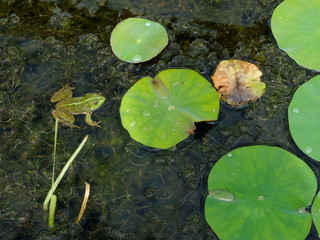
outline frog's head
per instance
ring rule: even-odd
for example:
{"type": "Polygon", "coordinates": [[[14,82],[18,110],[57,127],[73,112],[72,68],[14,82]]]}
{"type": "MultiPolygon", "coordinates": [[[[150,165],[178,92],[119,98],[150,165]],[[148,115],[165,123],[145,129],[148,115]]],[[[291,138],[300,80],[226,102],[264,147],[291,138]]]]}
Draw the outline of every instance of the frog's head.
{"type": "Polygon", "coordinates": [[[89,99],[90,104],[90,108],[91,110],[95,110],[102,106],[104,103],[106,99],[105,97],[97,93],[87,93],[89,94],[85,94],[87,95],[85,96],[88,101],[89,99]]]}

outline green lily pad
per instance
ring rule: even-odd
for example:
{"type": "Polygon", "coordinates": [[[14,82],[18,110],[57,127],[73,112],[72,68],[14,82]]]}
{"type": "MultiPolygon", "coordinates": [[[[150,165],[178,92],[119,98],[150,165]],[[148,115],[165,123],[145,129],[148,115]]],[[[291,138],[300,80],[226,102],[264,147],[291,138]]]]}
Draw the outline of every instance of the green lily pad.
{"type": "Polygon", "coordinates": [[[168,36],[166,31],[163,26],[156,22],[141,18],[129,18],[124,20],[117,25],[112,32],[110,42],[112,50],[117,57],[122,60],[127,62],[136,63],[148,61],[157,55],[165,48],[168,43],[168,36]]]}
{"type": "Polygon", "coordinates": [[[208,223],[221,240],[241,240],[245,239],[256,240],[266,239],[279,240],[287,239],[294,240],[304,240],[311,228],[311,214],[304,209],[309,206],[317,190],[317,181],[315,176],[311,169],[304,162],[294,155],[280,148],[267,146],[250,146],[236,149],[224,156],[215,164],[210,173],[208,179],[208,186],[209,194],[206,198],[205,203],[205,216],[208,223]]]}
{"type": "Polygon", "coordinates": [[[294,140],[300,149],[305,153],[316,160],[320,161],[320,130],[319,126],[320,112],[319,103],[320,105],[320,74],[300,86],[294,94],[293,98],[289,106],[288,111],[289,128],[292,136],[294,140]]]}
{"type": "Polygon", "coordinates": [[[218,94],[210,83],[198,73],[194,71],[186,69],[170,69],[161,72],[153,78],[149,77],[145,77],[141,79],[132,86],[124,96],[121,102],[120,113],[123,126],[127,129],[132,138],[141,143],[150,147],[166,149],[175,145],[193,133],[195,127],[194,122],[207,121],[213,121],[217,119],[219,112],[220,104],[218,94]]]}
{"type": "Polygon", "coordinates": [[[318,233],[319,236],[320,230],[320,193],[319,191],[316,197],[313,202],[311,210],[312,218],[318,233]]]}
{"type": "Polygon", "coordinates": [[[286,52],[293,59],[299,64],[305,67],[320,70],[320,60],[319,56],[320,52],[320,46],[319,42],[320,36],[320,0],[285,0],[274,10],[271,21],[271,28],[274,35],[280,48],[286,52]]]}

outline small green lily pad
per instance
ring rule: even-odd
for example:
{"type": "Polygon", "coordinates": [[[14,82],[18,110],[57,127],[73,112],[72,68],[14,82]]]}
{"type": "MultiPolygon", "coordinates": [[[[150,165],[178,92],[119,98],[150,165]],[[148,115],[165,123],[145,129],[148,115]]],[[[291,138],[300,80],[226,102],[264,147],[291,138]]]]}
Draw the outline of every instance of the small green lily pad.
{"type": "Polygon", "coordinates": [[[209,194],[206,198],[205,203],[205,218],[209,225],[221,240],[241,240],[245,239],[256,240],[266,239],[279,240],[287,239],[294,240],[304,240],[311,228],[311,214],[305,210],[310,204],[315,195],[317,188],[317,181],[313,171],[309,168],[307,164],[294,155],[278,147],[262,146],[250,146],[236,149],[224,156],[215,164],[210,173],[208,179],[208,186],[209,194]]]}
{"type": "Polygon", "coordinates": [[[313,202],[311,210],[312,218],[318,233],[318,237],[319,236],[320,230],[320,193],[319,191],[316,197],[313,202]]]}
{"type": "Polygon", "coordinates": [[[175,145],[193,133],[195,127],[194,122],[217,120],[219,112],[220,104],[218,94],[210,83],[198,73],[194,71],[186,69],[170,69],[161,72],[153,78],[149,77],[145,77],[141,79],[132,86],[124,96],[121,102],[120,113],[123,126],[127,129],[132,138],[141,143],[150,147],[166,149],[175,145]]]}
{"type": "Polygon", "coordinates": [[[320,112],[319,103],[320,105],[320,74],[300,86],[294,94],[293,98],[289,106],[288,111],[289,128],[292,136],[295,142],[302,151],[308,155],[316,160],[320,161],[320,130],[319,126],[320,112]]]}
{"type": "Polygon", "coordinates": [[[112,32],[110,42],[112,50],[117,57],[122,60],[127,62],[136,63],[148,61],[157,55],[165,48],[168,43],[168,34],[163,26],[156,22],[141,18],[129,18],[124,20],[117,25],[112,32]]]}
{"type": "Polygon", "coordinates": [[[274,35],[280,48],[286,52],[293,59],[299,64],[308,68],[320,70],[320,60],[319,56],[320,52],[320,46],[319,42],[320,36],[320,0],[285,0],[274,10],[271,21],[271,28],[274,35]]]}

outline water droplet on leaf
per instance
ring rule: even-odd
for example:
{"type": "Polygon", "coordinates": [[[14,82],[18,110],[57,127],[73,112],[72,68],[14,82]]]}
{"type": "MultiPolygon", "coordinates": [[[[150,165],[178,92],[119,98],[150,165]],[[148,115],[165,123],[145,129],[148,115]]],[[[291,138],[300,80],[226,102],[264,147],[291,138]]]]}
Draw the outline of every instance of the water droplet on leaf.
{"type": "Polygon", "coordinates": [[[132,121],[130,124],[131,128],[132,127],[136,125],[136,121],[132,121]]]}
{"type": "Polygon", "coordinates": [[[151,26],[151,22],[146,22],[145,25],[146,26],[148,27],[151,26]]]}
{"type": "Polygon", "coordinates": [[[209,191],[209,196],[210,196],[218,200],[224,201],[226,202],[230,202],[234,200],[235,198],[234,194],[229,191],[221,189],[217,189],[219,190],[209,191]]]}
{"type": "Polygon", "coordinates": [[[311,147],[309,145],[307,148],[306,146],[305,152],[307,153],[311,153],[313,151],[311,147]]]}
{"type": "Polygon", "coordinates": [[[293,111],[295,113],[299,113],[300,112],[299,108],[294,108],[293,111]]]}
{"type": "Polygon", "coordinates": [[[232,153],[228,153],[227,155],[228,157],[232,157],[232,153]]]}
{"type": "Polygon", "coordinates": [[[259,195],[258,200],[262,201],[266,199],[265,198],[264,196],[260,196],[259,195]]]}
{"type": "Polygon", "coordinates": [[[308,213],[308,212],[305,207],[301,207],[297,209],[298,212],[303,213],[308,213]]]}
{"type": "Polygon", "coordinates": [[[133,57],[133,61],[136,62],[141,60],[143,58],[139,55],[137,55],[133,57]]]}

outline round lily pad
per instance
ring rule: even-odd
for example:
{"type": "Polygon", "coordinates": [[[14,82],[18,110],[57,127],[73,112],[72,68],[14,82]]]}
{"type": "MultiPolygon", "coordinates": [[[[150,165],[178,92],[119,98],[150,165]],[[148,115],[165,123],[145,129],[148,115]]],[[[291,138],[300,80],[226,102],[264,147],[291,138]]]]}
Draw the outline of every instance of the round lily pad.
{"type": "Polygon", "coordinates": [[[157,55],[165,48],[168,43],[168,36],[166,31],[163,26],[156,22],[141,18],[129,18],[124,20],[117,25],[112,32],[110,42],[112,50],[117,57],[122,60],[127,62],[136,63],[148,61],[157,55]]]}
{"type": "Polygon", "coordinates": [[[305,153],[316,160],[320,161],[320,130],[319,126],[320,112],[319,103],[320,105],[320,74],[300,86],[294,94],[293,98],[289,106],[288,110],[289,128],[292,136],[294,140],[300,149],[305,153]]]}
{"type": "Polygon", "coordinates": [[[313,202],[311,210],[312,216],[313,221],[317,230],[319,236],[320,230],[320,195],[319,191],[316,197],[313,202]]]}
{"type": "Polygon", "coordinates": [[[285,0],[274,10],[271,21],[271,28],[275,38],[280,48],[284,51],[299,64],[305,67],[320,70],[320,60],[319,56],[320,52],[320,46],[319,42],[320,36],[320,0],[285,0]]]}
{"type": "Polygon", "coordinates": [[[194,71],[186,69],[170,69],[161,72],[153,78],[149,77],[145,77],[141,79],[132,86],[124,96],[121,102],[120,113],[123,126],[127,129],[132,138],[141,143],[150,147],[166,149],[175,145],[193,133],[195,127],[194,122],[207,121],[213,121],[217,119],[219,112],[220,104],[218,94],[210,83],[198,73],[194,71]]]}
{"type": "Polygon", "coordinates": [[[241,240],[246,239],[257,240],[264,239],[281,240],[285,239],[296,240],[304,240],[311,228],[311,214],[306,211],[316,193],[317,187],[317,181],[314,174],[307,164],[294,155],[278,147],[262,146],[250,146],[236,149],[224,156],[215,164],[210,173],[208,179],[208,186],[209,194],[206,198],[205,203],[205,216],[208,223],[221,240],[241,240]]]}

